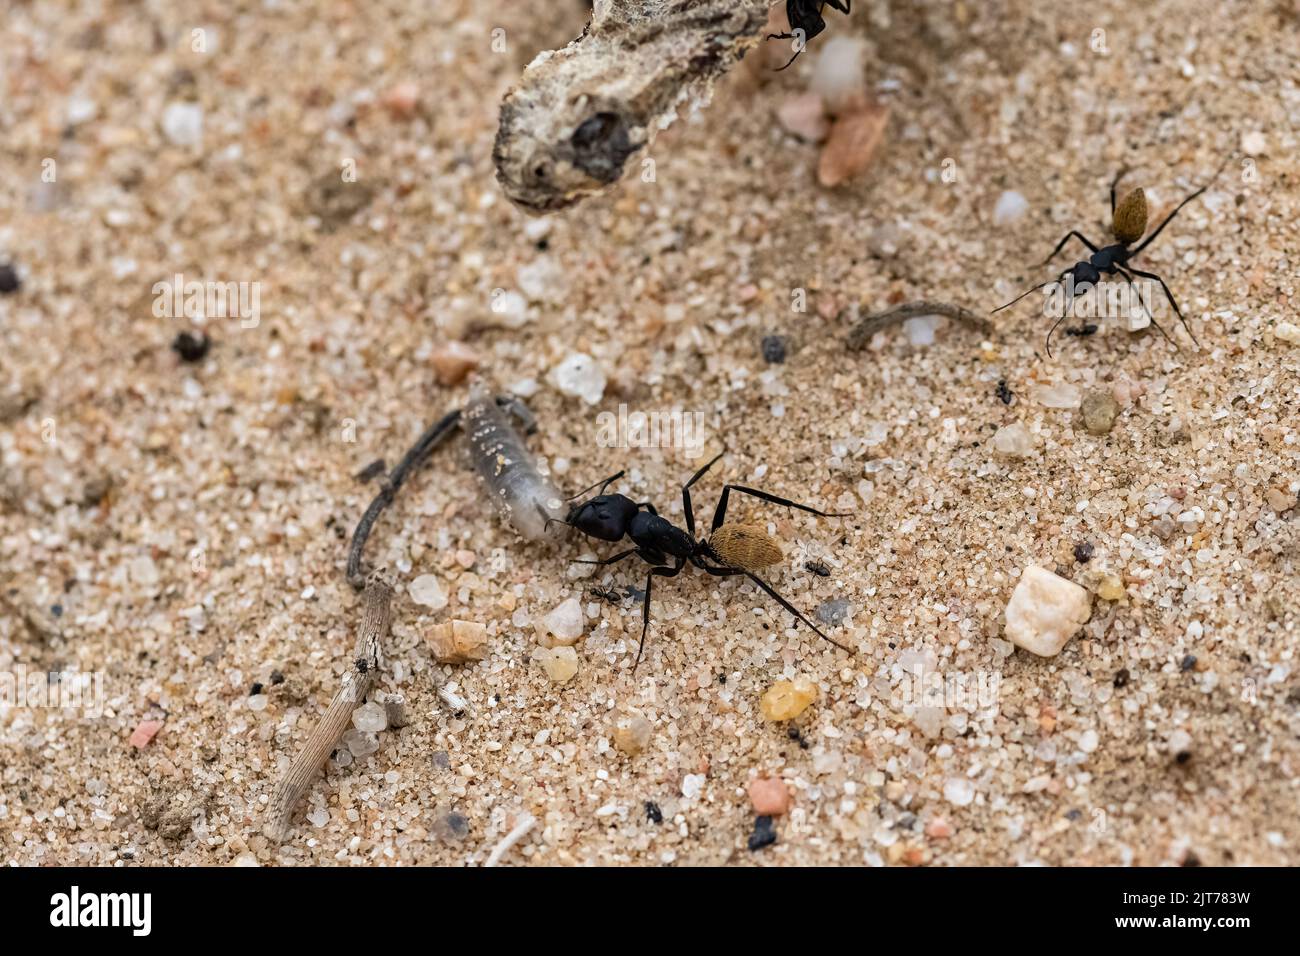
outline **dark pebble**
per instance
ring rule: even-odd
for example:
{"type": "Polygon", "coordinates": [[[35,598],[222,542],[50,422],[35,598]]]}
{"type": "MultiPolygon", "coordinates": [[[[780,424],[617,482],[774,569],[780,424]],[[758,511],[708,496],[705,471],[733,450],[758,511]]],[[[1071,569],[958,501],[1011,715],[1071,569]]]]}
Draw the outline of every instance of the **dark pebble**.
{"type": "Polygon", "coordinates": [[[260,682],[255,682],[251,685],[249,696],[256,696],[262,693],[263,689],[263,684],[260,682]]]}
{"type": "Polygon", "coordinates": [[[753,831],[748,840],[748,849],[753,852],[776,843],[777,837],[771,816],[762,815],[756,817],[753,831]]]}
{"type": "Polygon", "coordinates": [[[1014,394],[1004,379],[998,381],[997,389],[995,393],[997,398],[1005,405],[1010,405],[1014,397],[1014,394]]]}
{"type": "Polygon", "coordinates": [[[1089,542],[1084,541],[1075,545],[1073,552],[1076,562],[1081,563],[1087,563],[1094,556],[1095,550],[1094,546],[1089,542]]]}
{"type": "Polygon", "coordinates": [[[57,618],[62,616],[64,609],[61,604],[55,604],[51,606],[50,611],[53,616],[57,618]]]}
{"type": "Polygon", "coordinates": [[[1185,672],[1192,670],[1195,666],[1197,662],[1197,658],[1193,655],[1188,654],[1184,657],[1180,666],[1182,671],[1185,672]]]}
{"type": "Polygon", "coordinates": [[[1121,688],[1127,685],[1130,680],[1130,672],[1126,669],[1122,669],[1117,672],[1113,680],[1113,686],[1117,688],[1121,688]]]}
{"type": "Polygon", "coordinates": [[[171,345],[172,350],[176,352],[184,362],[200,362],[208,353],[211,346],[211,338],[205,333],[194,334],[186,331],[178,334],[174,339],[171,345]]]}
{"type": "Polygon", "coordinates": [[[661,824],[663,820],[661,808],[654,802],[650,801],[646,801],[644,805],[647,820],[655,824],[661,824]]]}
{"type": "Polygon", "coordinates": [[[787,338],[780,335],[768,335],[762,341],[762,352],[764,360],[770,364],[779,364],[784,363],[787,357],[787,338]]]}
{"type": "Polygon", "coordinates": [[[0,263],[0,294],[10,294],[19,290],[21,286],[21,280],[15,268],[9,263],[0,263]]]}

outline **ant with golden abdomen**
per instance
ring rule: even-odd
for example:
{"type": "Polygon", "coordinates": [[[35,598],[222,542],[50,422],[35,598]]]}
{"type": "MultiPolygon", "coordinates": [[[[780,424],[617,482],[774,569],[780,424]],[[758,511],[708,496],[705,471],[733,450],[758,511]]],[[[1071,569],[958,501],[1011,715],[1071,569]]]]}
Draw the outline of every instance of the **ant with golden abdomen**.
{"type": "MultiPolygon", "coordinates": [[[[1148,318],[1166,339],[1177,346],[1155,319],[1136,283],[1136,276],[1158,282],[1179,320],[1194,343],[1199,344],[1164,279],[1155,273],[1134,268],[1130,263],[1153,242],[1182,208],[1205,192],[1226,164],[1226,159],[1211,180],[1181,201],[1149,236],[1134,249],[1128,248],[1141,240],[1148,224],[1148,206],[1145,193],[1141,187],[1131,190],[1117,204],[1115,191],[1126,170],[1121,169],[1111,184],[1110,199],[1114,243],[1100,247],[1077,230],[1072,230],[1065,235],[1042,264],[1050,262],[1073,237],[1090,249],[1090,258],[1078,262],[1055,278],[1030,289],[992,312],[1002,311],[1034,292],[1071,278],[1076,296],[1085,288],[1095,286],[1103,275],[1121,275],[1136,291],[1148,318]]],[[[1046,341],[1046,353],[1051,356],[1050,343],[1052,335],[1070,312],[1067,307],[1049,330],[1046,341]]]]}
{"type": "Polygon", "coordinates": [[[698,540],[690,489],[722,456],[721,452],[700,469],[682,487],[686,529],[679,528],[658,513],[650,502],[636,502],[621,494],[606,494],[607,487],[624,475],[623,470],[579,493],[575,498],[599,487],[597,495],[573,505],[562,522],[597,540],[616,542],[628,537],[635,546],[607,558],[577,562],[607,566],[635,555],[650,565],[643,601],[643,630],[633,671],[641,660],[650,618],[651,590],[655,577],[676,577],[688,563],[716,577],[744,575],[820,637],[851,654],[852,650],[828,636],[753,571],[772,565],[782,558],[781,548],[762,526],[725,521],[731,491],[822,517],[849,517],[845,514],[828,513],[757,489],[729,483],[724,486],[713,515],[710,536],[698,540]]]}

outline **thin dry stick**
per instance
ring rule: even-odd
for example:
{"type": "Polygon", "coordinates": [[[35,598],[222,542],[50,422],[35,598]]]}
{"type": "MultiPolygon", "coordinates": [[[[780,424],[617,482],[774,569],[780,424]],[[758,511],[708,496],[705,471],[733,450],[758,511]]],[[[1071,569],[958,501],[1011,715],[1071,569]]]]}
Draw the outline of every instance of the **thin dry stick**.
{"type": "Polygon", "coordinates": [[[378,571],[367,577],[362,598],[364,607],[351,664],[329,706],[273,792],[267,811],[263,833],[278,844],[288,835],[291,818],[297,803],[312,783],[349,724],[352,713],[365,698],[373,684],[380,660],[381,646],[390,626],[393,588],[378,571]]]}
{"type": "Polygon", "coordinates": [[[959,305],[929,300],[921,300],[901,304],[888,310],[868,315],[860,320],[850,332],[846,343],[849,349],[856,351],[865,347],[876,333],[892,325],[900,323],[908,319],[925,315],[943,315],[985,335],[992,331],[992,325],[984,318],[959,305]]]}

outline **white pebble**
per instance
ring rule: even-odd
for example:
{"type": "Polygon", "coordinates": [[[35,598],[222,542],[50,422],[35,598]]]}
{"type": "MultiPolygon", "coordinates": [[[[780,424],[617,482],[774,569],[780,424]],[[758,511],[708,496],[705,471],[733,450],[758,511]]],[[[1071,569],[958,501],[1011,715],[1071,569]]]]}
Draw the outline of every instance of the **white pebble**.
{"type": "Polygon", "coordinates": [[[998,428],[991,441],[994,452],[1000,455],[1013,458],[1021,458],[1032,454],[1035,448],[1035,444],[1033,436],[1021,422],[1015,422],[998,428]]]}
{"type": "Polygon", "coordinates": [[[1011,225],[1021,219],[1028,210],[1029,206],[1028,202],[1023,195],[1016,191],[1004,191],[997,200],[993,214],[993,226],[1000,227],[1011,225]]]}
{"type": "Polygon", "coordinates": [[[426,574],[419,576],[412,581],[408,587],[408,594],[415,603],[436,610],[444,608],[448,603],[447,594],[438,579],[432,575],[426,574]]]}
{"type": "Polygon", "coordinates": [[[580,603],[577,598],[568,598],[546,615],[542,622],[547,632],[553,639],[552,644],[571,645],[582,636],[584,628],[584,619],[580,603]]]}
{"type": "Polygon", "coordinates": [[[511,329],[518,329],[525,325],[529,319],[527,299],[519,292],[514,290],[498,290],[492,297],[491,311],[497,323],[511,329]]]}
{"type": "Polygon", "coordinates": [[[1259,131],[1251,131],[1241,134],[1241,149],[1248,155],[1254,157],[1260,156],[1267,152],[1268,144],[1266,135],[1259,131]]]}
{"type": "Polygon", "coordinates": [[[966,778],[958,777],[952,777],[945,780],[943,791],[945,799],[954,806],[967,806],[973,802],[975,795],[975,788],[973,782],[966,778]]]}
{"type": "Polygon", "coordinates": [[[863,95],[865,85],[864,78],[866,43],[860,38],[843,34],[831,38],[823,44],[815,62],[809,88],[821,96],[833,113],[863,95]]]}
{"type": "Polygon", "coordinates": [[[1076,386],[1065,383],[1060,384],[1036,385],[1031,388],[1031,395],[1037,403],[1049,408],[1066,409],[1076,409],[1080,407],[1082,399],[1082,391],[1076,386]]]}
{"type": "Polygon", "coordinates": [[[603,396],[606,384],[606,377],[602,368],[591,356],[584,353],[576,352],[570,354],[552,370],[549,377],[552,383],[561,393],[580,398],[592,405],[598,403],[603,396]]]}
{"type": "Polygon", "coordinates": [[[379,749],[378,736],[372,732],[365,732],[355,729],[350,729],[342,734],[342,742],[352,756],[356,758],[360,758],[374,753],[379,749]]]}
{"type": "Polygon", "coordinates": [[[1090,617],[1091,610],[1089,594],[1084,588],[1040,567],[1030,565],[1024,571],[1006,609],[1006,637],[1016,645],[1037,655],[1048,657],[1056,655],[1090,617]]]}
{"type": "Polygon", "coordinates": [[[931,346],[935,340],[935,331],[942,320],[939,316],[930,315],[910,318],[903,323],[903,330],[912,346],[919,347],[931,346]]]}
{"type": "Polygon", "coordinates": [[[698,798],[703,789],[706,778],[704,774],[688,774],[683,777],[681,787],[682,796],[689,801],[698,798]]]}
{"type": "Polygon", "coordinates": [[[1291,344],[1300,344],[1300,327],[1295,324],[1288,321],[1282,321],[1277,324],[1274,330],[1275,337],[1291,344]]]}
{"type": "Polygon", "coordinates": [[[543,256],[519,267],[516,276],[521,290],[526,297],[534,302],[555,303],[564,300],[568,290],[563,269],[550,257],[543,256]]]}
{"type": "Polygon", "coordinates": [[[354,710],[351,716],[354,727],[359,731],[367,733],[377,733],[387,729],[387,718],[385,710],[380,704],[372,701],[364,704],[354,710]]]}
{"type": "Polygon", "coordinates": [[[202,106],[196,103],[174,102],[165,107],[162,119],[162,130],[167,139],[174,145],[185,147],[198,146],[202,144],[204,113],[202,106]]]}
{"type": "Polygon", "coordinates": [[[1099,736],[1096,730],[1086,730],[1080,737],[1079,742],[1080,749],[1085,753],[1092,753],[1097,750],[1099,743],[1099,736]]]}

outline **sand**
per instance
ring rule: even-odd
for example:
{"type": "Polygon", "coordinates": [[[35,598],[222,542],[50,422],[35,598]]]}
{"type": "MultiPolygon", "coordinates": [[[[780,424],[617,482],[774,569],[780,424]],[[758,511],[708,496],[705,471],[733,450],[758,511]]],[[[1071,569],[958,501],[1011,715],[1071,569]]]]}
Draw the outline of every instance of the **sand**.
{"type": "Polygon", "coordinates": [[[1296,321],[1298,16],[1288,3],[1098,2],[1081,18],[1070,3],[862,3],[824,35],[864,38],[867,89],[892,108],[883,147],[864,174],[830,191],[817,184],[818,149],[783,131],[775,111],[807,89],[818,48],[779,75],[743,67],[653,145],[654,170],[548,221],[524,218],[497,192],[490,157],[499,99],[533,54],[577,35],[584,5],[438,1],[168,8],[16,6],[0,38],[0,261],[15,262],[24,285],[0,300],[0,668],[100,676],[103,712],[0,702],[0,840],[13,864],[479,864],[529,814],[537,823],[499,857],[504,864],[1297,864],[1300,686],[1297,670],[1300,347],[1277,333],[1296,321]],[[570,493],[626,467],[618,489],[681,521],[680,485],[709,453],[728,453],[693,492],[704,522],[725,480],[854,515],[825,521],[733,496],[731,514],[767,524],[786,549],[769,579],[805,613],[842,599],[848,614],[829,633],[859,649],[854,657],[819,640],[748,583],[691,573],[656,584],[647,656],[632,676],[642,606],[599,600],[589,588],[646,584],[637,561],[591,572],[570,559],[616,551],[572,536],[556,544],[524,544],[499,521],[455,441],[412,479],[376,529],[369,555],[400,583],[380,690],[404,695],[412,724],[380,733],[378,752],[321,775],[281,847],[259,833],[266,798],[346,669],[360,602],[344,578],[347,536],[376,487],[353,476],[378,457],[393,463],[429,421],[465,400],[470,384],[438,385],[430,359],[450,341],[465,341],[493,386],[525,392],[541,426],[530,445],[570,493]],[[1170,321],[1178,349],[1151,330],[1043,340],[1049,324],[1032,298],[1001,314],[987,337],[948,323],[923,347],[896,328],[850,353],[851,312],[927,297],[986,311],[1055,273],[1035,266],[1068,229],[1104,236],[1110,178],[1124,165],[1161,213],[1227,161],[1227,168],[1143,256],[1177,294],[1201,347],[1170,321]],[[1057,657],[1038,658],[1004,641],[1002,613],[1024,567],[1051,569],[1095,592],[1090,620],[1057,657]],[[701,414],[703,448],[607,447],[598,415],[629,411],[701,414]],[[588,616],[572,681],[554,683],[540,664],[537,622],[571,596],[588,616]],[[175,275],[187,281],[249,283],[243,313],[200,321],[166,312],[175,275]],[[426,635],[453,618],[487,625],[489,652],[481,663],[435,666],[426,635]],[[751,780],[782,777],[792,798],[771,845],[751,851],[751,780]],[[1090,435],[1073,411],[1044,405],[1064,384],[1125,399],[1109,433],[1090,435]],[[778,679],[816,682],[819,700],[789,725],[762,719],[759,698],[778,679]],[[595,405],[557,390],[549,373],[575,350],[591,356],[608,377],[595,405]],[[616,719],[635,710],[652,725],[646,750],[630,757],[613,745],[616,719]],[[951,682],[939,708],[906,700],[916,666],[951,682]],[[170,347],[177,332],[202,325],[214,342],[204,360],[184,364],[170,347]],[[994,455],[991,435],[1019,421],[1036,443],[1024,459],[994,455]],[[442,582],[449,605],[436,611],[400,593],[422,573],[442,582]],[[1021,219],[993,225],[1005,192],[1028,200],[1021,219]],[[784,364],[764,361],[763,336],[790,337],[784,364]],[[143,747],[129,740],[150,719],[162,726],[143,747]],[[465,704],[455,713],[437,696],[437,681],[465,704]]]}

